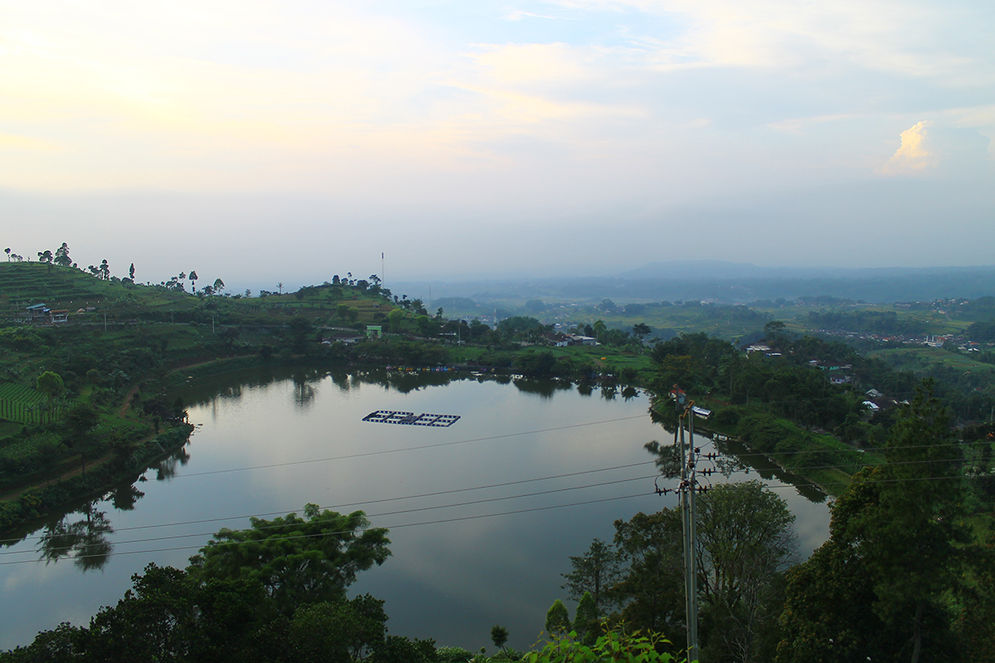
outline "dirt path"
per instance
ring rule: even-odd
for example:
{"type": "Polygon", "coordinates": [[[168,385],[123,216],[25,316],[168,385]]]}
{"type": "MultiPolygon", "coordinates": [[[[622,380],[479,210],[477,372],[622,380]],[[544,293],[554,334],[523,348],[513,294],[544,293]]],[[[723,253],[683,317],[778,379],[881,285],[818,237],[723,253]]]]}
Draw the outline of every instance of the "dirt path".
{"type": "Polygon", "coordinates": [[[125,396],[121,405],[118,411],[118,417],[125,417],[130,407],[132,400],[139,390],[139,384],[135,383],[129,390],[125,396]]]}

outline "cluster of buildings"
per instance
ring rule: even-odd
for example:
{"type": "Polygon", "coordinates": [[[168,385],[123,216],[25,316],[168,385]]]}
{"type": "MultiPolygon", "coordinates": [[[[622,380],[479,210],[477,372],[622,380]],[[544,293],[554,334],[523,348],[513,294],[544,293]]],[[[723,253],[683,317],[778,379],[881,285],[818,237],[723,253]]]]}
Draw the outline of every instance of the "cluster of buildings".
{"type": "Polygon", "coordinates": [[[52,309],[43,303],[39,303],[26,307],[24,316],[25,322],[36,324],[58,324],[68,322],[68,318],[70,311],[67,309],[52,309]]]}

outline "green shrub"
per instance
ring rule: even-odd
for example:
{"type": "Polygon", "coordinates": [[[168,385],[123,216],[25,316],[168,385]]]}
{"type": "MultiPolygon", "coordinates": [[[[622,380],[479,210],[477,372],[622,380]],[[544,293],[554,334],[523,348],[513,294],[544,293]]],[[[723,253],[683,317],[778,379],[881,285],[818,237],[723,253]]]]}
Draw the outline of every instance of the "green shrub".
{"type": "Polygon", "coordinates": [[[671,642],[661,634],[649,632],[644,636],[638,631],[628,635],[623,629],[609,631],[606,627],[604,634],[597,639],[593,645],[586,645],[578,639],[574,631],[561,637],[555,636],[541,651],[528,653],[521,659],[526,663],[597,663],[604,661],[611,661],[625,663],[683,663],[683,659],[679,660],[665,650],[671,647],[671,642]]]}

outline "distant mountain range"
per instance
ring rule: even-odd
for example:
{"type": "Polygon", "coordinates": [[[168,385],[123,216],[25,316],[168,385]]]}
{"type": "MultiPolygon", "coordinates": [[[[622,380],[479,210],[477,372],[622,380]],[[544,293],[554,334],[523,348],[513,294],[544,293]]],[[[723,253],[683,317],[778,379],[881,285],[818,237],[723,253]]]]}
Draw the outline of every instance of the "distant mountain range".
{"type": "Polygon", "coordinates": [[[667,301],[705,300],[721,303],[747,303],[762,300],[832,297],[877,303],[930,300],[954,297],[971,299],[995,295],[995,266],[907,268],[764,267],[750,264],[719,261],[674,261],[649,264],[614,276],[564,276],[560,277],[453,281],[414,281],[394,284],[396,290],[429,300],[447,297],[467,297],[479,302],[540,299],[584,302],[611,299],[617,303],[667,301]]]}

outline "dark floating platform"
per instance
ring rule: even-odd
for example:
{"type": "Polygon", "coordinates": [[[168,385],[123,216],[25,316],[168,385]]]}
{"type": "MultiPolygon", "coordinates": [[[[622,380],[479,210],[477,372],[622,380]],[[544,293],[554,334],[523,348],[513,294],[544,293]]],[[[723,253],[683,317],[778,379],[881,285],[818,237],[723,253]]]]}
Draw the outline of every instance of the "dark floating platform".
{"type": "Polygon", "coordinates": [[[398,424],[435,427],[449,427],[459,419],[461,415],[433,414],[429,413],[415,414],[413,412],[378,410],[365,416],[362,420],[368,422],[398,424]]]}

